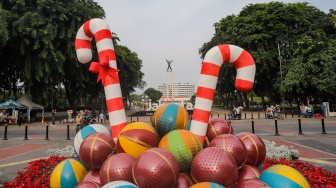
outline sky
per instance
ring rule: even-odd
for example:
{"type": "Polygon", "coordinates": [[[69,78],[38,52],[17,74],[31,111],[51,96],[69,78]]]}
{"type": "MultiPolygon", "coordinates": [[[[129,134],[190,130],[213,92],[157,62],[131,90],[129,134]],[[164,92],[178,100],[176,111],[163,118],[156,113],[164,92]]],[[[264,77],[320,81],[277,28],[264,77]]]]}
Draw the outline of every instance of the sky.
{"type": "MultiPolygon", "coordinates": [[[[163,0],[96,0],[105,11],[106,15],[105,20],[108,24],[112,32],[117,34],[120,40],[118,44],[128,47],[131,51],[135,52],[142,61],[143,66],[140,70],[145,74],[143,79],[148,85],[142,90],[137,89],[136,94],[142,94],[147,88],[154,88],[165,83],[186,83],[195,84],[196,89],[199,79],[202,60],[197,50],[205,43],[211,40],[214,34],[214,29],[213,24],[218,22],[227,16],[233,14],[237,15],[248,4],[272,2],[267,0],[163,0]],[[167,72],[168,65],[166,60],[171,61],[171,72],[167,72]]],[[[325,12],[329,12],[329,9],[336,9],[336,0],[306,0],[310,4],[325,12]]],[[[296,0],[283,0],[284,3],[305,2],[296,0]]]]}

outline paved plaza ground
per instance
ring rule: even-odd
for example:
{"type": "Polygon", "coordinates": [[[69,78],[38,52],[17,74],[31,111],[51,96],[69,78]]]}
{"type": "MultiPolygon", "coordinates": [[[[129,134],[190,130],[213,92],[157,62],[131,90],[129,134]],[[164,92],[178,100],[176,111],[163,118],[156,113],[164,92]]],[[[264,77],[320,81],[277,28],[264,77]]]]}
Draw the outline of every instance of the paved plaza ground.
{"type": "MultiPolygon", "coordinates": [[[[235,134],[242,132],[252,132],[264,139],[276,142],[277,145],[281,145],[292,146],[299,151],[299,160],[313,164],[336,173],[336,117],[327,117],[323,119],[317,118],[299,118],[288,114],[286,119],[281,120],[277,120],[277,132],[274,119],[265,119],[262,113],[254,112],[244,112],[241,120],[232,120],[232,124],[235,134]],[[299,134],[299,120],[301,123],[301,130],[302,134],[299,134]],[[253,113],[254,121],[250,120],[253,113]],[[324,131],[322,125],[322,121],[324,126],[324,131]],[[254,129],[251,128],[253,123],[254,129]]],[[[7,140],[3,140],[5,131],[5,126],[0,126],[0,187],[5,181],[9,181],[13,179],[18,171],[22,171],[27,165],[31,161],[41,158],[48,157],[47,153],[48,149],[62,149],[69,145],[73,145],[73,140],[76,134],[75,130],[76,124],[69,124],[69,138],[67,132],[68,124],[61,124],[58,122],[57,126],[49,127],[48,134],[48,140],[46,140],[46,123],[37,122],[28,125],[27,130],[27,137],[25,133],[26,126],[11,125],[7,127],[7,140]]],[[[137,121],[150,123],[150,116],[143,117],[126,117],[129,123],[137,121]]],[[[216,110],[212,117],[225,117],[226,110],[216,110]]]]}

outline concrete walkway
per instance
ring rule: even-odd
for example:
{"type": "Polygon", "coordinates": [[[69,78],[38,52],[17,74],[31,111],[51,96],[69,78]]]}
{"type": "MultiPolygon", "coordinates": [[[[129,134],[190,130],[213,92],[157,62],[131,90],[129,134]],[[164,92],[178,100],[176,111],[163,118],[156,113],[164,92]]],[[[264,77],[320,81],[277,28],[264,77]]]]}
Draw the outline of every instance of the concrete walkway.
{"type": "MultiPolygon", "coordinates": [[[[246,120],[244,115],[242,120],[232,120],[231,122],[235,134],[242,132],[253,132],[263,139],[274,141],[279,145],[292,146],[299,151],[299,160],[301,160],[329,170],[336,173],[336,117],[330,117],[323,119],[326,134],[322,134],[322,120],[313,118],[300,118],[303,135],[299,134],[298,117],[288,117],[283,120],[277,120],[278,136],[275,136],[276,130],[275,125],[275,121],[271,119],[258,118],[258,113],[246,112],[246,120]],[[253,113],[254,120],[251,119],[253,113]],[[252,130],[252,121],[254,126],[252,130]]],[[[27,164],[31,161],[41,158],[48,157],[47,153],[48,149],[62,149],[69,145],[73,145],[73,140],[76,134],[75,131],[76,124],[58,124],[54,127],[48,127],[48,140],[46,140],[46,124],[38,123],[29,124],[27,128],[28,132],[26,140],[25,137],[25,126],[11,125],[7,127],[7,140],[0,140],[0,185],[13,179],[18,171],[23,171],[27,164]],[[68,125],[69,127],[69,140],[68,137],[68,125]]],[[[145,117],[127,117],[128,124],[136,121],[145,122],[151,124],[149,115],[145,117]]],[[[224,117],[226,110],[216,109],[213,117],[224,117]]],[[[5,126],[0,126],[0,139],[4,139],[5,126]]],[[[103,125],[109,126],[107,123],[103,125]]]]}

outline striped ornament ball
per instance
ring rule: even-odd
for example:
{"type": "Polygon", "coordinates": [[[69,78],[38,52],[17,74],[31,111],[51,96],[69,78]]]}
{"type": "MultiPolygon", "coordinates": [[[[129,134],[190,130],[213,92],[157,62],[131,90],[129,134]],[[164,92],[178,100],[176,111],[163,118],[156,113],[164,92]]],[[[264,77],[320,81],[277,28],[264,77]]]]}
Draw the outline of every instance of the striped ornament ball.
{"type": "Polygon", "coordinates": [[[86,174],[87,170],[83,163],[78,159],[76,158],[72,158],[64,160],[55,166],[51,173],[50,178],[50,187],[67,188],[72,188],[77,186],[81,181],[84,175],[86,174]]]}
{"type": "Polygon", "coordinates": [[[157,147],[159,143],[159,138],[155,129],[150,125],[146,123],[142,122],[135,122],[128,125],[122,129],[118,137],[117,144],[116,142],[117,148],[117,152],[120,153],[126,153],[130,155],[135,158],[139,157],[143,152],[153,147],[157,147]]]}
{"type": "Polygon", "coordinates": [[[110,182],[102,186],[102,188],[138,188],[135,184],[125,181],[113,181],[111,182],[110,182]]]}
{"type": "Polygon", "coordinates": [[[269,186],[273,188],[282,188],[286,187],[295,188],[308,188],[310,187],[308,182],[304,176],[298,171],[295,169],[291,167],[286,165],[278,164],[279,165],[274,165],[268,168],[262,172],[259,178],[259,180],[260,180],[265,183],[269,186]]]}
{"type": "Polygon", "coordinates": [[[162,137],[168,133],[173,130],[179,129],[190,130],[190,126],[191,120],[187,110],[182,106],[174,103],[169,103],[171,104],[166,104],[159,107],[154,113],[151,120],[152,121],[152,125],[157,131],[160,137],[162,137]]]}
{"type": "Polygon", "coordinates": [[[211,182],[200,182],[202,183],[198,183],[191,186],[190,188],[225,188],[225,187],[219,184],[211,182]]]}
{"type": "Polygon", "coordinates": [[[160,140],[159,147],[165,149],[169,151],[175,156],[178,161],[180,168],[180,172],[190,172],[191,164],[194,157],[197,153],[203,149],[203,146],[198,136],[187,130],[173,130],[167,134],[160,140]]]}
{"type": "Polygon", "coordinates": [[[104,132],[110,134],[112,138],[112,136],[111,133],[109,129],[103,125],[99,124],[92,124],[85,126],[79,131],[78,132],[75,136],[74,141],[74,146],[75,152],[79,157],[79,149],[81,144],[86,137],[91,134],[97,132],[104,132]]]}

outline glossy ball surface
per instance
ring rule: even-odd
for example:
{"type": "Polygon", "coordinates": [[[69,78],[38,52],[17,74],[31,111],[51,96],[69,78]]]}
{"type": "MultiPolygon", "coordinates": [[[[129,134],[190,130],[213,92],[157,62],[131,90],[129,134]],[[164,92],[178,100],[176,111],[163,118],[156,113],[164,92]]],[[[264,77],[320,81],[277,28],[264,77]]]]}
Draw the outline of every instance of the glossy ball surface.
{"type": "Polygon", "coordinates": [[[206,137],[205,139],[207,143],[205,144],[209,144],[216,136],[223,134],[234,134],[234,131],[231,124],[226,120],[224,118],[218,117],[212,117],[214,118],[210,118],[207,129],[206,133],[206,137]]]}
{"type": "Polygon", "coordinates": [[[239,137],[236,136],[231,134],[221,134],[223,135],[219,135],[210,142],[209,147],[216,147],[222,149],[227,152],[235,159],[237,166],[238,169],[240,169],[245,163],[247,159],[247,152],[244,144],[239,137]]]}
{"type": "Polygon", "coordinates": [[[109,155],[113,154],[115,148],[115,144],[110,134],[100,132],[96,132],[91,134],[85,138],[80,147],[79,154],[81,160],[89,169],[94,170],[98,170],[109,155]]]}
{"type": "Polygon", "coordinates": [[[191,175],[194,181],[199,183],[200,182],[213,182],[221,185],[226,187],[230,187],[237,183],[238,177],[238,171],[236,162],[232,156],[228,153],[221,149],[214,147],[208,147],[199,152],[194,158],[192,162],[191,171],[191,175]]]}
{"type": "Polygon", "coordinates": [[[182,106],[174,103],[169,103],[171,104],[166,104],[159,107],[154,113],[151,120],[152,121],[152,125],[157,131],[160,137],[162,137],[168,133],[173,130],[180,129],[189,130],[191,121],[188,111],[182,106]]]}
{"type": "Polygon", "coordinates": [[[104,185],[108,183],[113,181],[117,181],[121,180],[126,181],[133,183],[132,170],[132,166],[135,159],[130,155],[126,153],[117,153],[107,158],[102,165],[100,169],[100,179],[101,185],[104,185]]]}
{"type": "Polygon", "coordinates": [[[152,148],[145,151],[134,161],[132,169],[134,182],[140,187],[149,188],[170,188],[176,185],[179,174],[179,165],[177,159],[168,151],[164,149],[160,148],[152,148]]]}
{"type": "Polygon", "coordinates": [[[169,151],[175,156],[178,161],[180,168],[180,172],[190,172],[191,163],[194,157],[197,153],[203,149],[203,146],[198,136],[187,130],[173,130],[167,134],[161,139],[158,147],[161,148],[165,149],[169,151]]]}
{"type": "Polygon", "coordinates": [[[242,140],[245,146],[247,153],[247,160],[245,164],[248,164],[254,166],[258,166],[261,164],[262,164],[266,157],[266,147],[262,139],[258,136],[252,133],[248,132],[243,132],[236,135],[237,136],[242,140]]]}
{"type": "Polygon", "coordinates": [[[157,133],[155,129],[150,125],[146,123],[142,122],[136,122],[129,124],[123,128],[118,137],[117,144],[117,149],[118,153],[126,153],[130,155],[135,158],[139,157],[142,153],[150,148],[155,147],[157,147],[159,142],[159,138],[157,133]]]}

